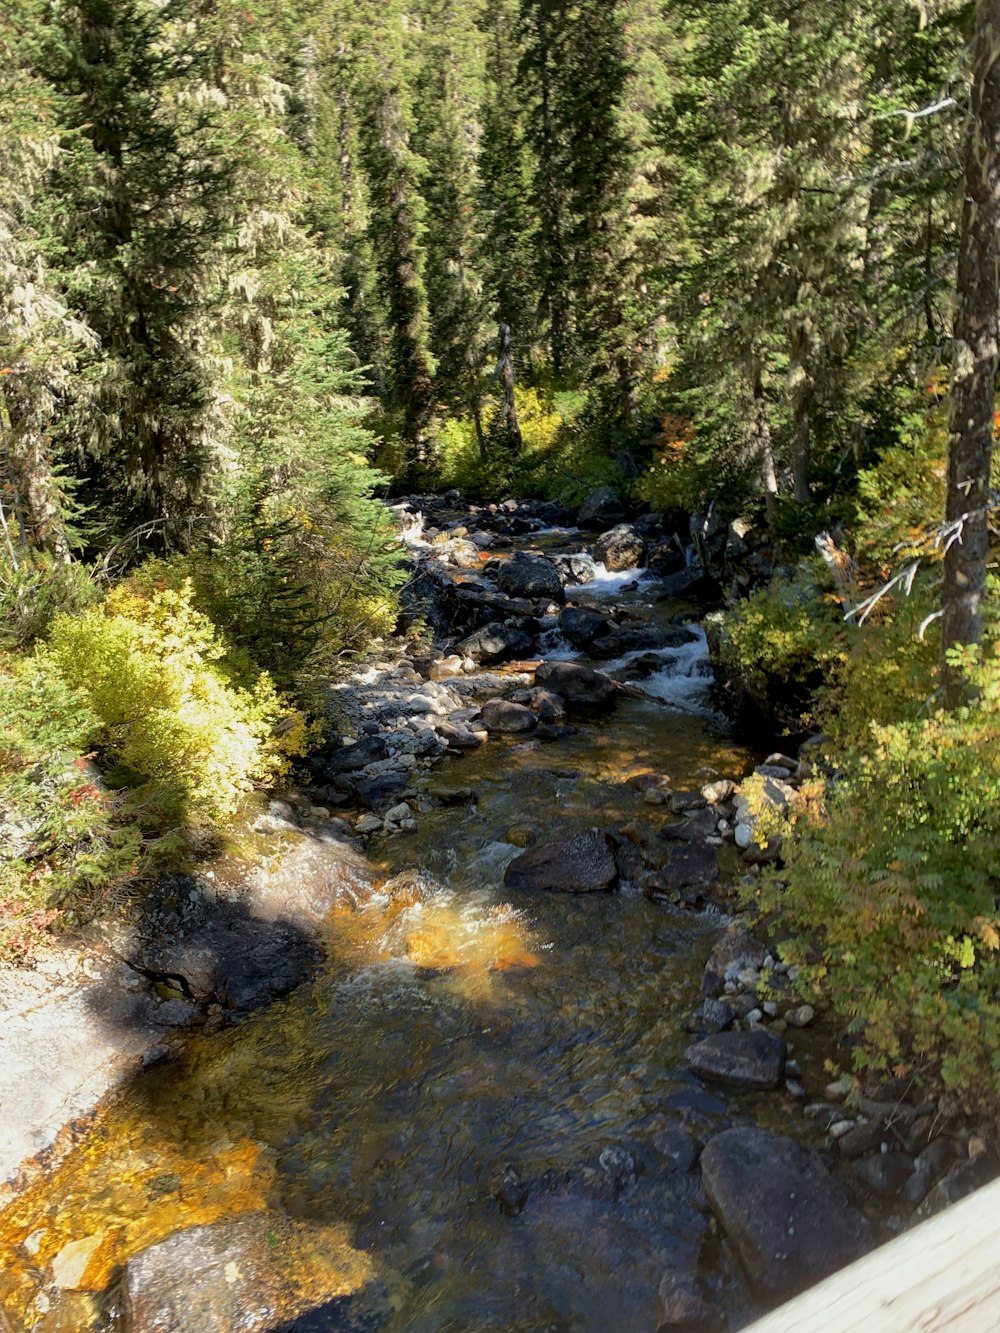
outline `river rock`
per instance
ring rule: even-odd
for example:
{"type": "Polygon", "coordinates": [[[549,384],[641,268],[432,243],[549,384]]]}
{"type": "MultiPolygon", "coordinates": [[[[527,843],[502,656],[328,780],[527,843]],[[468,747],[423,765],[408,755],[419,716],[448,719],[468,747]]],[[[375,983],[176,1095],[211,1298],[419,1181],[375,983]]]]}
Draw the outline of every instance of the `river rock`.
{"type": "Polygon", "coordinates": [[[565,662],[544,662],[536,669],[535,681],[561,696],[569,709],[587,710],[605,708],[613,702],[619,690],[618,684],[607,675],[575,663],[565,662]]]}
{"type": "Polygon", "coordinates": [[[703,995],[719,995],[722,991],[728,974],[751,968],[759,968],[767,955],[766,947],[758,943],[742,921],[732,921],[714,946],[705,967],[701,989],[703,995]]]}
{"type": "Polygon", "coordinates": [[[581,893],[614,889],[617,885],[619,874],[610,838],[605,832],[592,828],[584,832],[562,835],[528,850],[509,864],[505,874],[505,886],[512,889],[581,893]]]}
{"type": "Polygon", "coordinates": [[[576,516],[577,526],[590,530],[602,531],[615,524],[622,522],[626,517],[626,509],[617,492],[611,486],[602,486],[587,496],[576,516]]]}
{"type": "Polygon", "coordinates": [[[594,548],[595,560],[603,564],[610,571],[619,571],[643,566],[646,552],[646,542],[634,528],[627,524],[620,524],[605,532],[598,538],[594,548]]]}
{"type": "Polygon", "coordinates": [[[534,713],[527,706],[496,697],[483,704],[480,722],[489,733],[526,733],[534,730],[538,720],[534,713]]]}
{"type": "Polygon", "coordinates": [[[723,1327],[724,1314],[718,1305],[709,1302],[702,1284],[695,1273],[688,1271],[667,1271],[659,1285],[660,1316],[659,1333],[679,1333],[683,1330],[690,1330],[694,1333],[703,1333],[723,1327]]]}
{"type": "Polygon", "coordinates": [[[310,761],[310,766],[315,774],[322,780],[330,781],[337,775],[360,771],[372,763],[378,762],[385,758],[388,752],[388,743],[383,735],[362,736],[353,744],[332,749],[327,748],[318,752],[310,761]]]}
{"type": "Polygon", "coordinates": [[[257,1211],[229,1220],[182,1230],[128,1259],[121,1283],[119,1318],[123,1333],[261,1333],[271,1333],[312,1310],[359,1290],[370,1276],[371,1263],[367,1256],[348,1245],[346,1228],[308,1226],[291,1222],[279,1214],[257,1211]]]}
{"type": "Polygon", "coordinates": [[[519,552],[507,560],[500,563],[496,575],[497,584],[502,590],[515,596],[547,599],[561,604],[565,602],[565,595],[561,578],[555,565],[544,557],[519,552]]]}
{"type": "Polygon", "coordinates": [[[630,653],[655,649],[663,646],[662,632],[652,627],[637,627],[613,632],[594,639],[589,646],[590,655],[601,660],[612,660],[630,653]]]}
{"type": "Polygon", "coordinates": [[[559,630],[572,646],[582,650],[588,648],[593,641],[609,632],[610,624],[608,616],[588,607],[580,606],[566,607],[559,615],[559,630]]]}
{"type": "Polygon", "coordinates": [[[647,882],[646,896],[653,898],[663,897],[675,902],[679,898],[691,896],[691,890],[697,890],[699,896],[717,885],[719,877],[717,855],[714,847],[702,842],[691,842],[670,847],[667,856],[657,869],[657,874],[647,882]]]}
{"type": "Polygon", "coordinates": [[[564,701],[560,695],[543,687],[537,687],[529,691],[529,704],[537,714],[540,720],[544,722],[556,722],[565,717],[566,709],[564,701]]]}
{"type": "Polygon", "coordinates": [[[458,725],[448,721],[443,721],[435,724],[435,729],[440,737],[447,745],[450,750],[460,751],[478,748],[482,741],[466,727],[458,725]]]}
{"type": "Polygon", "coordinates": [[[727,1031],[712,1035],[688,1047],[685,1053],[685,1062],[691,1071],[710,1081],[743,1090],[774,1090],[779,1086],[785,1059],[785,1044],[780,1037],[764,1029],[750,1031],[727,1031]]]}
{"type": "Polygon", "coordinates": [[[456,647],[457,652],[476,661],[489,664],[501,662],[525,655],[531,651],[533,644],[532,638],[520,630],[512,629],[500,622],[491,622],[459,642],[456,647]]]}
{"type": "Polygon", "coordinates": [[[710,1139],[701,1156],[702,1181],[707,1197],[756,1291],[766,1297],[786,1297],[807,1287],[858,1257],[871,1244],[870,1227],[848,1198],[845,1190],[826,1168],[818,1154],[788,1138],[755,1128],[739,1128],[726,1131],[710,1139]]]}

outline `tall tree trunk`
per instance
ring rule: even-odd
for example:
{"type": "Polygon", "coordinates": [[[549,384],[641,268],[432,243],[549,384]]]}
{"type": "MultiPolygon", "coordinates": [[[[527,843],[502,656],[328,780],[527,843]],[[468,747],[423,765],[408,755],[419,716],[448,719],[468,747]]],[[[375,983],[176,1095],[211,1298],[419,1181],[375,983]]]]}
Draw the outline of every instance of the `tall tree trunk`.
{"type": "Polygon", "coordinates": [[[513,356],[511,346],[511,332],[508,324],[500,323],[498,333],[498,360],[496,370],[496,377],[502,385],[504,419],[511,450],[516,456],[522,452],[523,440],[517,417],[514,389],[515,382],[513,356]]]}
{"type": "Polygon", "coordinates": [[[777,507],[778,483],[775,465],[768,407],[763,385],[761,362],[755,358],[752,363],[751,370],[753,405],[753,433],[761,464],[761,478],[764,490],[766,516],[769,527],[774,523],[777,507]]]}
{"type": "Polygon", "coordinates": [[[965,140],[964,201],[958,263],[945,522],[961,524],[961,531],[946,550],[942,599],[941,674],[945,705],[961,703],[967,689],[961,674],[948,664],[948,651],[961,645],[978,645],[982,635],[981,603],[985,591],[988,541],[988,488],[993,441],[1000,299],[998,228],[1000,224],[1000,0],[977,0],[973,48],[971,104],[965,140]]]}
{"type": "Polygon", "coordinates": [[[811,443],[811,428],[810,417],[814,388],[814,381],[808,369],[809,351],[809,338],[801,319],[795,317],[791,331],[789,351],[789,390],[792,414],[791,463],[794,499],[801,504],[810,500],[809,480],[811,443]]]}

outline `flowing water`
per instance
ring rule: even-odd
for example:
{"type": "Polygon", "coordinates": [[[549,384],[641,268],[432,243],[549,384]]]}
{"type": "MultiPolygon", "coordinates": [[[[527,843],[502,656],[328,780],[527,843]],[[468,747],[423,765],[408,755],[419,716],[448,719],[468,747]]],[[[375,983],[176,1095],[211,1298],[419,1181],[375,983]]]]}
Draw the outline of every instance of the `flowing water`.
{"type": "MultiPolygon", "coordinates": [[[[704,647],[700,640],[653,677],[650,690],[683,706],[626,698],[614,714],[555,744],[494,743],[432,772],[429,789],[471,787],[479,800],[422,814],[415,835],[375,842],[372,853],[388,875],[415,868],[362,908],[332,920],[330,963],[317,981],[223,1034],[192,1039],[184,1056],[139,1077],[51,1177],[19,1198],[0,1221],[5,1266],[0,1291],[17,1329],[70,1330],[104,1326],[96,1297],[45,1294],[47,1265],[69,1239],[103,1234],[108,1275],[128,1255],[177,1229],[267,1205],[317,1223],[337,1224],[370,1261],[369,1284],[387,1333],[450,1333],[468,1330],[651,1333],[657,1326],[657,1285],[664,1268],[703,1244],[705,1227],[696,1174],[675,1171],[663,1132],[681,1122],[699,1137],[761,1113],[775,1119],[777,1098],[727,1097],[707,1091],[683,1069],[681,1017],[695,1005],[701,968],[719,927],[719,917],[650,903],[629,883],[613,894],[511,896],[503,887],[504,867],[522,844],[564,831],[659,816],[629,777],[667,773],[678,787],[698,783],[705,767],[739,777],[753,758],[726,736],[709,708],[704,647]],[[511,1217],[493,1195],[508,1166],[532,1189],[525,1209],[511,1217]]],[[[650,604],[645,587],[623,595],[618,577],[579,594],[650,604]]],[[[663,619],[679,610],[668,603],[651,611],[663,619]]]]}

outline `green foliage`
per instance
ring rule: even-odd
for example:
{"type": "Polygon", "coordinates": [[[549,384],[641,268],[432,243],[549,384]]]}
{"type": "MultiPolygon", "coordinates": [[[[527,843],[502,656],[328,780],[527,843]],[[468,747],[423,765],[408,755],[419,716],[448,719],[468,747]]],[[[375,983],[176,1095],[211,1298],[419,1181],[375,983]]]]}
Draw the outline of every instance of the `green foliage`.
{"type": "Polygon", "coordinates": [[[775,694],[796,698],[808,706],[808,688],[814,688],[845,664],[854,628],[843,623],[843,614],[820,559],[816,557],[800,562],[791,577],[778,573],[770,583],[717,619],[720,658],[727,669],[741,679],[753,697],[761,701],[775,694]]]}
{"type": "Polygon", "coordinates": [[[867,749],[846,756],[850,778],[825,792],[818,784],[784,849],[784,869],[765,880],[758,896],[765,910],[776,912],[792,932],[786,955],[802,964],[804,985],[825,996],[862,1039],[856,1055],[859,1066],[874,1063],[924,1080],[938,1074],[970,1110],[995,1114],[1000,1094],[1000,925],[997,914],[997,842],[1000,832],[1000,672],[995,659],[976,673],[982,697],[970,708],[872,728],[867,749]]]}
{"type": "Polygon", "coordinates": [[[29,647],[45,634],[52,617],[58,612],[77,612],[96,600],[97,590],[88,570],[79,563],[57,558],[45,551],[24,549],[15,565],[11,559],[0,556],[0,651],[29,647]]]}
{"type": "Polygon", "coordinates": [[[213,825],[230,816],[253,785],[273,780],[283,770],[283,760],[270,736],[286,711],[268,675],[259,672],[249,685],[237,684],[226,664],[226,648],[213,624],[193,606],[191,585],[148,591],[148,579],[140,577],[115,588],[103,604],[75,617],[60,615],[53,623],[47,655],[69,686],[78,692],[99,722],[90,738],[107,762],[117,766],[122,784],[132,788],[136,810],[153,828],[168,829],[182,824],[213,825]]]}
{"type": "Polygon", "coordinates": [[[487,403],[482,415],[486,445],[485,458],[481,453],[472,420],[452,417],[441,426],[437,439],[437,465],[433,483],[441,488],[455,487],[470,496],[495,502],[509,495],[534,496],[579,502],[588,491],[605,482],[621,484],[622,478],[608,450],[606,422],[591,412],[592,401],[582,393],[515,387],[515,404],[524,447],[518,456],[510,452],[505,436],[502,414],[496,402],[487,403]]]}
{"type": "Polygon", "coordinates": [[[141,852],[139,831],[119,824],[117,799],[107,791],[83,754],[99,723],[79,693],[70,687],[45,654],[0,666],[0,706],[5,724],[0,743],[0,960],[21,962],[30,957],[45,933],[72,911],[76,918],[103,907],[137,871],[141,852]]]}

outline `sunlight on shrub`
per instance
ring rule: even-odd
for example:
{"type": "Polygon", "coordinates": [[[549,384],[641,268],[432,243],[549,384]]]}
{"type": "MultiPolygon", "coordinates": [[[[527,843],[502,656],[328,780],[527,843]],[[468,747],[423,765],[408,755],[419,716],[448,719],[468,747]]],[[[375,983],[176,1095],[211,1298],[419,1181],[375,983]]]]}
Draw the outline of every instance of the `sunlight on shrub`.
{"type": "Polygon", "coordinates": [[[104,604],[77,617],[59,616],[53,623],[49,652],[67,682],[78,691],[100,721],[96,741],[103,755],[120,768],[123,784],[137,789],[158,824],[215,823],[232,814],[245,792],[280,775],[284,762],[269,737],[285,710],[267,673],[259,673],[249,687],[238,686],[224,667],[225,647],[210,621],[193,606],[190,583],[149,593],[132,580],[111,592],[104,604]]]}

